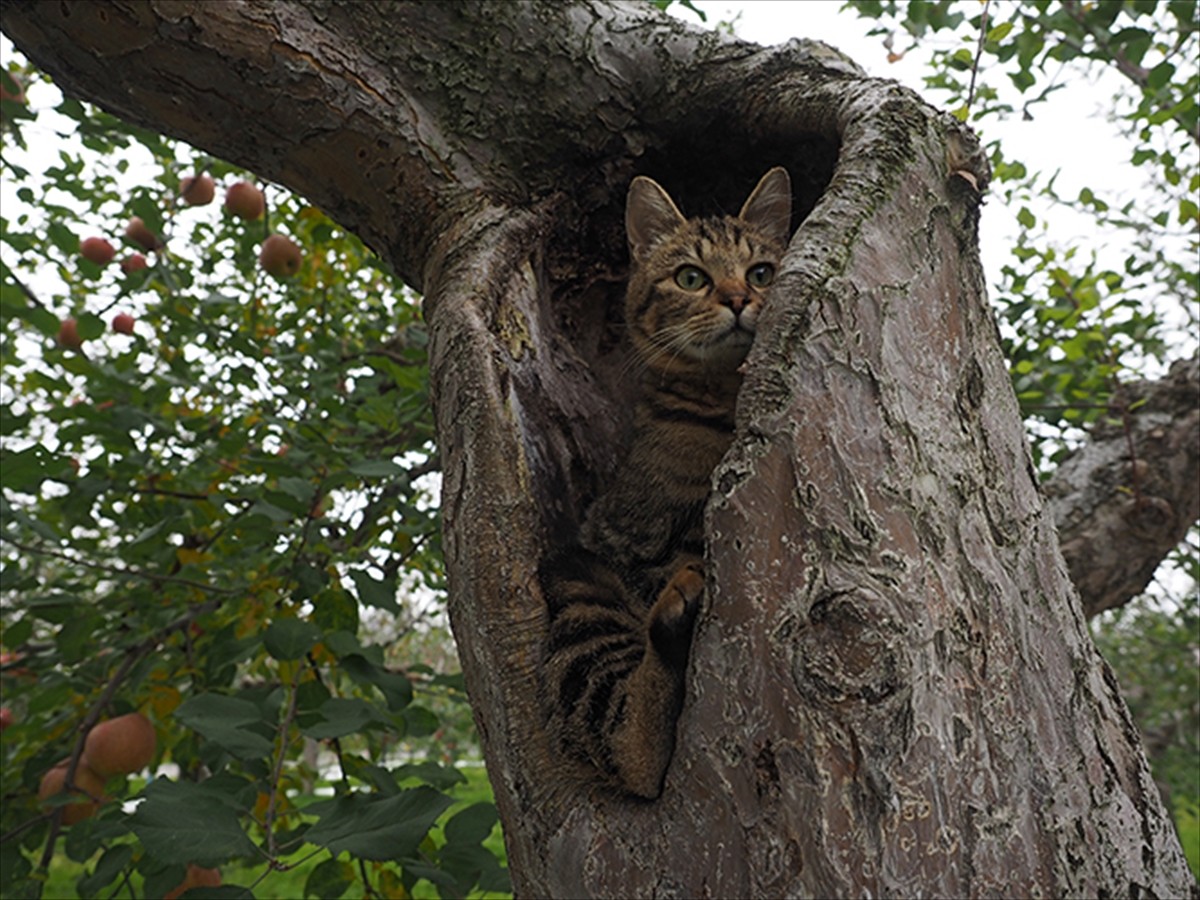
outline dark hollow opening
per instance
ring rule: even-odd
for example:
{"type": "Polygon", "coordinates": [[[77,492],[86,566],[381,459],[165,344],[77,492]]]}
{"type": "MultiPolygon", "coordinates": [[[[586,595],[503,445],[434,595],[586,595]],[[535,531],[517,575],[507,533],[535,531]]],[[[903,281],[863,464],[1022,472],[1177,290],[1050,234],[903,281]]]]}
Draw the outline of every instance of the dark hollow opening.
{"type": "MultiPolygon", "coordinates": [[[[542,330],[538,359],[518,382],[539,398],[524,406],[544,410],[548,420],[526,423],[525,434],[533,476],[532,482],[549,544],[571,541],[589,504],[608,482],[621,458],[637,388],[637,376],[623,340],[625,326],[623,309],[628,262],[624,228],[624,191],[611,202],[563,225],[550,243],[547,265],[549,305],[539,311],[542,330]],[[551,397],[563,401],[546,408],[551,397]]],[[[816,205],[833,176],[839,150],[837,142],[821,136],[754,143],[714,141],[709,133],[704,140],[686,138],[640,157],[633,173],[651,176],[667,190],[686,217],[735,214],[763,174],[773,166],[784,165],[793,180],[793,232],[816,205]]]]}

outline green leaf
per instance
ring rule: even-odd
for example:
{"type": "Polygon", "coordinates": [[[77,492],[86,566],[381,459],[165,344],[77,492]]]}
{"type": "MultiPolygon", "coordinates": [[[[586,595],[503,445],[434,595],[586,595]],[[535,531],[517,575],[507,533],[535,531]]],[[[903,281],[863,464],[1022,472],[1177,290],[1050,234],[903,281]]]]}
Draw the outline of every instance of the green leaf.
{"type": "Polygon", "coordinates": [[[273,621],[264,633],[264,644],[268,652],[274,659],[282,661],[301,659],[321,637],[321,631],[310,622],[295,618],[284,618],[273,621]]]}
{"type": "Polygon", "coordinates": [[[473,804],[458,812],[444,825],[443,832],[448,842],[480,843],[489,836],[498,819],[497,809],[493,803],[481,802],[473,804]]]}
{"type": "Polygon", "coordinates": [[[372,706],[363,700],[355,698],[331,698],[320,706],[320,719],[312,724],[302,729],[307,736],[318,740],[340,737],[360,731],[369,723],[382,721],[372,706]]]}
{"type": "Polygon", "coordinates": [[[305,883],[304,890],[304,898],[316,897],[322,900],[334,900],[341,897],[354,881],[356,876],[350,863],[331,858],[320,863],[311,870],[305,883]]]}
{"type": "Polygon", "coordinates": [[[389,710],[398,711],[408,706],[412,699],[412,683],[405,675],[391,672],[376,665],[359,654],[352,654],[341,658],[342,669],[357,683],[374,685],[384,694],[389,710]]]}
{"type": "Polygon", "coordinates": [[[81,896],[86,897],[93,896],[99,893],[100,889],[111,883],[132,860],[133,856],[133,847],[128,844],[120,844],[107,849],[97,862],[91,873],[81,878],[77,883],[77,888],[81,896]]]}
{"type": "Polygon", "coordinates": [[[394,579],[388,580],[376,580],[367,571],[357,570],[350,573],[358,592],[359,599],[363,604],[383,609],[398,615],[401,611],[396,599],[396,584],[394,579]]]}
{"type": "Polygon", "coordinates": [[[131,820],[133,829],[148,854],[161,861],[171,863],[193,863],[206,867],[216,866],[235,857],[253,857],[257,850],[240,825],[236,807],[228,797],[206,787],[206,783],[174,782],[160,778],[151,782],[143,792],[145,799],[138,806],[131,820]]]}
{"type": "Polygon", "coordinates": [[[445,766],[430,759],[424,762],[404,764],[391,771],[396,781],[408,778],[415,778],[442,791],[458,785],[467,783],[467,778],[457,769],[452,766],[445,766]]]}
{"type": "Polygon", "coordinates": [[[0,453],[0,485],[15,491],[35,492],[37,487],[45,480],[66,478],[71,470],[68,457],[57,455],[38,444],[21,451],[0,453]]]}
{"type": "Polygon", "coordinates": [[[1152,68],[1147,77],[1147,85],[1154,90],[1159,90],[1168,84],[1174,75],[1176,70],[1174,65],[1165,61],[1152,68]]]}
{"type": "Polygon", "coordinates": [[[317,487],[310,481],[306,479],[293,477],[280,477],[277,482],[280,490],[288,494],[303,505],[310,504],[317,487]]]}
{"type": "Polygon", "coordinates": [[[190,698],[175,711],[175,718],[186,726],[198,732],[240,759],[253,759],[268,755],[272,750],[272,742],[258,733],[249,730],[249,726],[265,724],[260,710],[253,703],[229,696],[207,693],[190,698]]]}
{"type": "Polygon", "coordinates": [[[989,30],[986,37],[986,41],[990,43],[996,43],[1004,39],[1012,30],[1014,23],[1010,21],[999,24],[989,30]]]}
{"type": "Polygon", "coordinates": [[[358,793],[341,796],[334,800],[309,806],[308,810],[319,815],[320,819],[304,836],[308,842],[324,847],[335,855],[345,851],[362,858],[379,861],[403,858],[414,854],[438,816],[452,804],[452,799],[428,787],[422,786],[384,798],[358,793]]]}
{"type": "Polygon", "coordinates": [[[348,467],[351,472],[364,477],[387,477],[401,474],[405,472],[405,468],[389,460],[374,460],[372,461],[363,461],[353,464],[348,467]]]}

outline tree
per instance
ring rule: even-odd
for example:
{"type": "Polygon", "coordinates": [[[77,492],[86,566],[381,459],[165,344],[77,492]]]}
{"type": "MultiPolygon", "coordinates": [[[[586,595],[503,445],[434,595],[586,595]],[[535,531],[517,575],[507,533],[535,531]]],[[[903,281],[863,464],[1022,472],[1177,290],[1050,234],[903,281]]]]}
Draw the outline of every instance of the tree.
{"type": "Polygon", "coordinates": [[[1145,765],[1134,728],[1091,644],[1043,506],[982,289],[974,227],[988,168],[968,131],[897,87],[863,78],[854,65],[827,48],[801,43],[765,50],[696,31],[640,8],[591,4],[404,4],[383,24],[373,6],[290,4],[50,7],[11,2],[4,30],[65,88],[143,126],[175,135],[298,190],[375,249],[424,299],[441,458],[450,610],[520,893],[1081,893],[1184,893],[1191,882],[1145,765]],[[545,744],[537,702],[537,665],[543,610],[533,573],[552,532],[570,528],[616,458],[624,385],[613,319],[623,275],[621,196],[633,173],[655,174],[690,213],[734,204],[763,169],[780,162],[791,171],[804,221],[789,251],[747,373],[737,445],[717,473],[709,518],[711,573],[677,753],[663,800],[639,807],[571,780],[545,744]],[[695,847],[720,848],[698,863],[695,847]]]}
{"type": "Polygon", "coordinates": [[[946,0],[910,5],[865,0],[849,4],[872,23],[896,58],[921,50],[931,56],[925,82],[957,112],[985,129],[1006,117],[1038,118],[1047,99],[1077,79],[1104,76],[1115,89],[1110,116],[1127,139],[1130,170],[1149,173],[1137,198],[1120,197],[1107,185],[1086,186],[1070,197],[1055,185],[1061,172],[1039,172],[1015,157],[994,137],[985,144],[1006,205],[1017,210],[1018,236],[994,289],[1004,331],[1004,346],[1024,413],[1033,425],[1035,459],[1068,464],[1046,474],[1065,555],[1088,616],[1127,602],[1148,584],[1163,550],[1130,551],[1139,544],[1177,545],[1200,514],[1200,491],[1191,475],[1199,460],[1185,448],[1196,446],[1195,398],[1200,389],[1194,362],[1178,361],[1171,378],[1121,388],[1152,362],[1194,353],[1197,241],[1195,192],[1200,186],[1200,110],[1195,99],[1200,80],[1192,63],[1197,53],[1196,6],[1189,3],[1009,4],[972,9],[946,0]],[[1089,219],[1094,230],[1090,249],[1058,234],[1042,218],[1056,207],[1089,219]],[[1070,430],[1084,424],[1093,431],[1087,448],[1080,449],[1070,430]],[[1106,247],[1120,255],[1121,265],[1105,265],[1100,258],[1106,247]],[[1154,414],[1128,415],[1147,404],[1156,407],[1154,414]]]}

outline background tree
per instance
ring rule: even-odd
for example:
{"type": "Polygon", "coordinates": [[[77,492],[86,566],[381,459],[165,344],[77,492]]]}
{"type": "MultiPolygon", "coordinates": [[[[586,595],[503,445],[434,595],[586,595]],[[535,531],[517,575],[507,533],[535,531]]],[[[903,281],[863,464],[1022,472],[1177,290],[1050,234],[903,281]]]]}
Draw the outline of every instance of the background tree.
{"type": "MultiPolygon", "coordinates": [[[[555,815],[580,803],[580,795],[538,756],[536,716],[530,703],[539,614],[527,575],[543,545],[542,528],[554,528],[572,520],[613,454],[615,434],[605,430],[605,419],[586,415],[605,408],[594,379],[614,381],[615,363],[605,346],[595,346],[597,336],[612,334],[602,323],[618,292],[622,262],[618,219],[622,186],[633,171],[674,166],[679,187],[693,205],[707,197],[742,190],[739,180],[761,168],[763,157],[780,154],[801,178],[801,200],[811,210],[832,172],[831,142],[845,138],[844,157],[857,164],[839,166],[839,176],[852,180],[856,170],[864,185],[889,183],[914,145],[934,147],[942,140],[941,127],[903,94],[872,93],[869,83],[859,82],[851,66],[829,55],[757,53],[626,10],[615,13],[603,7],[575,6],[557,18],[545,6],[486,9],[486,25],[478,20],[479,8],[459,7],[462,18],[426,7],[402,7],[404,15],[390,26],[386,53],[369,51],[376,26],[344,8],[318,27],[301,6],[291,9],[298,18],[284,23],[277,8],[247,7],[229,19],[173,9],[157,20],[155,8],[96,7],[83,22],[37,18],[28,9],[5,22],[18,35],[22,24],[44,34],[63,28],[55,55],[38,60],[78,90],[85,82],[110,84],[112,90],[90,95],[113,105],[123,114],[181,135],[300,189],[372,242],[413,284],[427,288],[427,313],[434,327],[434,382],[439,391],[439,443],[448,457],[450,572],[456,580],[457,627],[501,798],[527,888],[533,885],[563,888],[562,873],[579,874],[589,888],[614,890],[613,873],[564,868],[588,839],[586,830],[601,821],[609,800],[583,807],[582,819],[555,830],[555,815]],[[759,97],[764,85],[779,86],[778,66],[798,63],[814,76],[795,76],[788,86],[807,101],[775,109],[777,120],[758,121],[718,159],[697,160],[682,149],[708,109],[739,109],[739,92],[759,97]],[[568,51],[578,14],[598,15],[602,21],[635,24],[651,46],[669,40],[671,52],[657,62],[634,54],[623,73],[630,80],[620,89],[597,72],[595,53],[608,54],[586,44],[582,59],[568,51]],[[270,112],[242,117],[245,129],[233,134],[220,123],[229,121],[229,101],[172,81],[168,90],[159,76],[176,71],[230,71],[249,65],[257,97],[271,97],[270,112]],[[304,47],[313,52],[315,28],[355,60],[356,82],[331,75],[336,69],[303,70],[303,75],[285,65],[288,55],[211,49],[260,46],[238,37],[259,28],[282,29],[277,47],[304,47]],[[541,97],[554,103],[529,103],[532,88],[511,67],[513,59],[543,57],[584,74],[571,95],[542,90],[541,97]],[[883,162],[865,165],[864,143],[856,144],[845,135],[870,120],[869,112],[885,95],[893,105],[891,127],[881,129],[897,146],[880,155],[878,144],[870,148],[883,162]],[[667,103],[651,87],[675,71],[687,49],[706,76],[667,103]],[[137,46],[136,61],[108,82],[91,80],[100,70],[91,68],[121,47],[137,46]],[[152,32],[166,23],[198,29],[197,34],[166,46],[130,37],[152,32]],[[530,810],[534,791],[557,792],[548,814],[520,815],[530,810]],[[492,55],[478,49],[489,45],[480,34],[508,34],[517,43],[492,55]],[[854,110],[845,98],[830,99],[819,88],[824,78],[860,102],[854,110]],[[480,104],[479,84],[513,102],[480,104]],[[508,113],[502,121],[495,111],[519,109],[523,129],[515,133],[508,113]],[[541,859],[538,829],[558,838],[541,859]],[[539,405],[535,386],[548,388],[552,403],[539,405]],[[384,102],[382,91],[406,97],[406,105],[384,102]],[[592,375],[579,368],[579,358],[593,362],[592,375]],[[904,120],[921,137],[894,128],[904,120]],[[464,72],[475,71],[482,81],[461,80],[464,72]],[[132,107],[121,93],[139,97],[132,107]],[[714,178],[715,171],[727,172],[727,181],[714,178]],[[606,115],[596,119],[590,111],[600,108],[606,115]],[[495,17],[514,15],[506,24],[495,17]],[[377,201],[390,192],[388,204],[377,201]]],[[[405,705],[404,689],[353,636],[349,620],[321,616],[343,614],[354,598],[386,605],[395,593],[388,580],[397,573],[387,566],[408,551],[401,545],[387,559],[370,554],[371,546],[386,546],[420,515],[392,519],[391,503],[407,498],[417,514],[421,504],[401,469],[424,464],[403,456],[404,449],[429,449],[413,422],[396,423],[392,382],[412,396],[411,366],[408,382],[390,368],[374,383],[352,366],[361,361],[375,372],[398,353],[419,347],[421,328],[403,330],[399,345],[381,342],[389,327],[381,316],[379,332],[355,338],[338,355],[310,356],[308,343],[295,343],[306,322],[302,317],[279,322],[288,328],[270,335],[292,351],[284,366],[298,374],[308,367],[330,378],[337,371],[345,379],[346,402],[361,407],[345,430],[326,429],[326,422],[338,422],[333,407],[316,402],[330,389],[313,375],[298,379],[290,400],[268,410],[278,419],[304,421],[311,437],[315,477],[305,470],[271,470],[265,466],[250,470],[231,501],[213,489],[210,496],[218,499],[220,510],[204,523],[213,539],[197,547],[186,543],[193,531],[166,527],[142,540],[152,541],[164,534],[154,566],[106,574],[137,578],[152,575],[162,606],[178,615],[187,593],[169,594],[173,587],[205,593],[203,588],[182,581],[191,573],[209,585],[237,584],[237,594],[215,608],[231,617],[230,627],[200,658],[220,657],[226,668],[194,692],[202,702],[182,716],[173,716],[200,736],[208,750],[202,761],[221,775],[201,782],[207,798],[229,806],[243,798],[265,796],[265,814],[251,828],[265,852],[277,860],[282,840],[271,799],[279,796],[284,744],[297,727],[320,733],[350,726],[343,736],[367,726],[361,707],[334,701],[374,700],[374,712],[390,730],[397,726],[397,714],[409,724],[422,718],[405,705]],[[362,479],[395,477],[368,504],[361,520],[351,506],[342,507],[346,522],[331,529],[335,535],[353,531],[356,542],[334,543],[341,556],[319,546],[312,525],[314,494],[361,488],[362,479]],[[338,690],[326,694],[334,657],[352,681],[369,685],[366,698],[343,697],[338,690]],[[257,584],[258,567],[274,573],[275,581],[264,580],[258,604],[262,617],[246,621],[245,588],[257,584]],[[217,731],[213,721],[229,722],[235,701],[246,720],[233,737],[217,731]],[[163,576],[162,560],[197,567],[163,576]],[[245,555],[225,569],[225,542],[245,555]],[[252,635],[254,624],[271,622],[265,640],[252,635]],[[320,713],[316,719],[301,720],[314,697],[320,713]],[[278,735],[279,745],[263,750],[264,735],[278,735]],[[318,484],[299,498],[305,477],[318,484]],[[280,415],[280,407],[294,407],[305,415],[280,415]],[[397,463],[379,463],[378,456],[389,454],[397,463]],[[237,672],[228,664],[251,660],[237,672]]],[[[773,791],[800,791],[784,809],[806,809],[823,820],[830,812],[809,780],[794,778],[798,760],[803,770],[834,774],[845,793],[825,791],[825,801],[857,796],[851,814],[879,828],[886,812],[879,804],[896,783],[906,784],[892,741],[906,742],[902,719],[877,720],[913,710],[905,684],[891,685],[892,675],[904,682],[913,673],[944,672],[946,661],[894,654],[892,627],[903,630],[912,624],[900,608],[892,616],[878,616],[881,608],[894,604],[891,595],[863,606],[863,596],[838,590],[815,598],[803,616],[799,606],[781,607],[782,624],[800,628],[766,643],[784,651],[789,641],[812,652],[797,655],[794,676],[806,710],[804,733],[822,736],[833,753],[823,756],[811,745],[797,756],[793,725],[764,731],[774,742],[749,736],[743,745],[726,736],[724,743],[709,742],[703,734],[687,744],[682,770],[695,774],[706,765],[726,777],[750,776],[758,794],[758,814],[753,803],[741,809],[780,824],[779,797],[773,791]],[[873,646],[897,672],[875,671],[874,664],[854,672],[844,669],[844,662],[860,658],[856,651],[873,646]],[[852,772],[838,761],[848,739],[872,738],[853,758],[852,772]],[[814,652],[821,644],[839,645],[847,652],[826,657],[814,652]],[[874,698],[881,673],[890,690],[874,698]],[[750,760],[736,758],[737,751],[754,747],[750,760]]],[[[304,834],[287,833],[286,838],[369,857],[372,853],[405,857],[401,875],[394,868],[360,874],[386,890],[389,877],[412,881],[415,875],[441,879],[448,891],[474,883],[467,879],[488,869],[475,853],[481,823],[491,823],[479,810],[445,831],[446,849],[417,845],[401,850],[410,833],[373,834],[352,844],[341,823],[377,815],[396,821],[395,808],[401,801],[414,809],[416,824],[412,826],[418,841],[442,801],[429,791],[395,793],[399,773],[341,756],[349,779],[372,786],[366,798],[346,794],[336,804],[308,811],[317,823],[304,834]],[[455,883],[447,882],[429,863],[442,861],[455,883]],[[453,860],[467,858],[471,864],[454,869],[453,860]]],[[[771,447],[794,439],[769,424],[772,403],[786,406],[784,395],[799,396],[798,388],[823,383],[812,409],[820,409],[821,397],[835,394],[851,402],[855,392],[830,391],[826,382],[829,345],[816,340],[796,368],[790,349],[780,345],[762,350],[756,405],[748,413],[748,434],[767,435],[771,447]]],[[[38,530],[41,514],[29,526],[38,550],[53,549],[51,542],[91,540],[74,548],[90,560],[123,559],[125,548],[114,548],[108,534],[142,535],[110,526],[134,504],[110,501],[93,532],[103,529],[107,534],[86,534],[73,520],[64,526],[53,518],[38,530]]],[[[229,432],[259,424],[251,412],[227,414],[223,406],[211,417],[209,432],[171,422],[171,436],[186,435],[181,447],[149,454],[149,458],[189,464],[204,458],[206,446],[201,439],[230,439],[229,432]]],[[[942,239],[959,229],[967,250],[939,243],[949,261],[946,268],[965,278],[964,296],[972,297],[971,193],[944,195],[945,187],[928,181],[930,196],[941,195],[937,208],[957,211],[942,239]]],[[[814,854],[802,876],[789,865],[764,870],[764,878],[817,878],[810,885],[836,885],[849,876],[836,862],[840,855],[863,852],[849,844],[833,849],[808,834],[803,845],[787,843],[789,857],[792,853],[814,854]]],[[[808,516],[832,516],[825,532],[806,535],[807,526],[797,522],[773,536],[777,540],[810,537],[812,546],[830,551],[830,540],[845,540],[849,533],[837,525],[848,496],[855,496],[848,473],[821,481],[841,488],[813,501],[808,516]]],[[[714,600],[745,611],[758,601],[736,593],[755,579],[719,568],[739,562],[717,545],[714,554],[718,566],[714,600]]],[[[185,389],[209,371],[209,359],[180,351],[191,368],[174,371],[176,381],[164,393],[173,404],[198,398],[207,399],[208,390],[189,397],[185,389]]],[[[974,378],[968,377],[962,394],[946,394],[992,411],[997,397],[994,359],[974,378]]],[[[141,699],[131,687],[146,682],[130,668],[92,677],[90,695],[79,681],[69,688],[78,697],[105,698],[101,685],[126,686],[127,702],[141,699]]],[[[651,815],[632,814],[620,828],[591,832],[610,844],[605,852],[612,859],[621,857],[620,840],[659,827],[651,815]]],[[[1155,884],[1180,883],[1170,850],[1157,835],[1149,839],[1155,861],[1137,875],[1155,884]]],[[[225,340],[246,338],[243,303],[230,310],[233,317],[214,321],[229,330],[206,328],[203,343],[227,355],[225,340]]],[[[1145,773],[1138,773],[1121,788],[1154,833],[1157,803],[1140,788],[1145,773]]],[[[1086,707],[1120,716],[1107,688],[1094,679],[1078,687],[1086,707]]],[[[182,628],[172,618],[156,631],[135,618],[143,655],[182,628]]],[[[197,794],[164,788],[151,812],[178,815],[186,802],[194,808],[197,794]]],[[[793,270],[795,297],[813,296],[807,277],[828,285],[828,271],[821,273],[821,263],[793,270]]],[[[46,468],[46,454],[29,453],[27,464],[38,487],[48,475],[61,475],[70,488],[77,487],[67,469],[46,468]]],[[[778,323],[779,335],[808,335],[810,322],[801,302],[778,323]]],[[[141,420],[116,425],[121,439],[138,451],[154,431],[141,420]]],[[[749,473],[747,490],[762,490],[771,474],[763,472],[754,456],[744,457],[742,469],[725,490],[749,473]]],[[[954,155],[963,137],[952,129],[950,139],[952,165],[979,182],[983,175],[968,154],[954,155]]],[[[37,319],[36,303],[12,300],[22,311],[21,318],[47,335],[55,333],[59,322],[37,319]]],[[[111,848],[99,872],[128,872],[135,851],[111,848]]],[[[1136,770],[1136,753],[1125,735],[1109,735],[1101,739],[1108,753],[1127,757],[1136,770]]],[[[69,616],[42,620],[38,637],[52,637],[56,653],[69,616]]],[[[316,322],[338,329],[358,312],[354,305],[332,306],[329,316],[316,322]]],[[[158,849],[142,837],[136,861],[147,872],[161,862],[158,849]]],[[[917,885],[955,878],[952,867],[909,873],[917,885]]],[[[1065,625],[1077,661],[1090,663],[1085,642],[1076,624],[1065,625]]],[[[112,595],[107,583],[98,579],[73,589],[85,598],[101,599],[112,595]]],[[[64,734],[83,723],[104,704],[75,699],[90,712],[81,719],[79,714],[60,719],[64,734]]],[[[1118,862],[1110,872],[1070,873],[1083,881],[1132,877],[1118,862]]],[[[288,309],[288,299],[250,303],[252,326],[277,305],[288,309]]],[[[846,224],[819,216],[805,226],[815,236],[822,225],[838,234],[846,224]]],[[[723,646],[719,630],[725,622],[715,622],[700,652],[723,646]]],[[[30,571],[23,586],[47,584],[69,597],[52,578],[30,571]]],[[[673,867],[641,866],[638,877],[673,877],[673,867]]],[[[846,196],[844,214],[857,221],[863,197],[846,196]]],[[[661,822],[679,824],[681,807],[664,804],[661,822]]],[[[76,317],[84,339],[97,336],[96,322],[76,317]]],[[[331,862],[321,876],[346,880],[345,866],[331,862]]],[[[268,371],[258,384],[288,381],[283,368],[268,371]]],[[[248,851],[243,846],[226,846],[205,862],[248,851]]],[[[904,805],[902,815],[924,821],[920,805],[904,805]]],[[[97,627],[120,629],[126,622],[101,616],[97,627]]],[[[813,446],[797,455],[806,465],[821,457],[813,446]]],[[[719,681],[720,664],[710,669],[708,698],[719,681]]],[[[1035,876],[1051,881],[1065,876],[1059,866],[1035,876]]],[[[825,306],[826,323],[835,323],[845,311],[825,306]]],[[[861,245],[830,242],[852,258],[861,245]]],[[[73,660],[46,656],[47,672],[73,660]]],[[[889,884],[898,876],[894,867],[874,875],[889,884]]],[[[199,334],[193,324],[177,325],[179,337],[199,334]]],[[[771,854],[770,842],[751,848],[753,857],[771,854]]],[[[145,372],[128,362],[129,378],[136,383],[145,372]]],[[[247,353],[249,369],[254,372],[263,353],[247,353]]],[[[995,622],[998,634],[1011,634],[1011,621],[995,622]]],[[[242,799],[243,824],[257,813],[242,799]]],[[[40,41],[25,33],[25,46],[33,53],[40,41]]],[[[157,223],[152,209],[139,210],[153,228],[157,223]]],[[[748,546],[760,520],[746,523],[748,546]]],[[[862,588],[862,571],[843,575],[862,588]]],[[[79,578],[78,567],[64,569],[63,579],[79,578]]],[[[943,823],[942,836],[949,841],[955,825],[943,823]]],[[[784,578],[791,590],[804,581],[801,577],[784,578]]],[[[288,823],[313,822],[298,811],[288,823]]],[[[131,603],[125,620],[145,606],[131,603]]],[[[698,697],[706,696],[702,677],[697,678],[698,697]]],[[[894,359],[875,371],[894,372],[894,359]]],[[[873,202],[887,208],[886,190],[873,202]]],[[[859,361],[880,350],[873,342],[859,361]]],[[[112,840],[104,833],[87,848],[112,840]]],[[[81,445],[93,422],[79,429],[81,445]]],[[[1047,738],[1053,726],[1045,724],[1038,737],[1047,738]]],[[[780,589],[771,596],[778,603],[788,590],[780,589]]],[[[687,798],[692,804],[702,799],[702,791],[687,798]]],[[[22,780],[37,779],[28,766],[22,780]]],[[[177,290],[163,294],[178,304],[177,290]]],[[[858,521],[860,530],[870,524],[870,516],[858,521]]],[[[115,812],[97,822],[116,822],[115,812]]],[[[229,458],[218,444],[218,461],[229,458]]],[[[913,213],[901,205],[900,219],[913,213]]],[[[914,825],[914,835],[931,823],[914,825]]],[[[836,204],[821,202],[827,214],[836,204]]],[[[914,285],[928,276],[914,273],[914,285]]],[[[219,395],[221,375],[213,376],[219,395]]],[[[1020,444],[1000,439],[1010,449],[1020,444]]],[[[31,619],[23,610],[18,623],[31,619]]],[[[912,387],[911,377],[897,382],[912,387]]],[[[692,717],[703,721],[703,708],[692,717]]]]}

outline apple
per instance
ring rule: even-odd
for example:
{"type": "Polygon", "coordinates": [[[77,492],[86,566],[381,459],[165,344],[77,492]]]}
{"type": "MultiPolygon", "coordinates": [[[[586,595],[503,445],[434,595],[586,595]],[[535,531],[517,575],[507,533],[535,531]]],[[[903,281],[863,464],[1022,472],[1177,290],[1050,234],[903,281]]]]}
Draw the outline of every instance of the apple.
{"type": "Polygon", "coordinates": [[[86,259],[100,266],[105,266],[114,259],[116,251],[112,244],[106,239],[99,237],[90,237],[83,240],[80,244],[80,254],[86,259]]]}
{"type": "Polygon", "coordinates": [[[12,101],[23,104],[26,102],[24,86],[20,79],[12,72],[5,71],[0,79],[0,100],[12,101]],[[16,94],[9,90],[8,85],[9,80],[13,84],[16,94]]]}
{"type": "Polygon", "coordinates": [[[256,220],[265,213],[265,199],[261,190],[246,181],[239,181],[228,188],[223,206],[231,214],[246,220],[256,220]]]}
{"type": "Polygon", "coordinates": [[[215,195],[215,186],[213,178],[206,173],[200,173],[194,176],[185,176],[180,183],[180,195],[186,205],[191,206],[202,206],[211,203],[215,195]]]}
{"type": "Polygon", "coordinates": [[[215,887],[221,885],[221,877],[219,869],[207,869],[189,863],[184,881],[179,885],[164,895],[164,900],[175,900],[191,888],[198,887],[215,887]]]}
{"type": "MultiPolygon", "coordinates": [[[[84,793],[63,807],[62,822],[66,825],[71,825],[93,816],[103,799],[104,779],[87,766],[81,758],[74,775],[74,786],[84,793]]],[[[39,800],[45,801],[64,792],[64,787],[69,760],[64,759],[45,773],[39,786],[38,795],[39,800]]]]}
{"type": "Polygon", "coordinates": [[[63,320],[61,323],[57,338],[59,345],[68,349],[77,350],[81,348],[83,342],[78,333],[77,322],[75,318],[71,317],[63,320]]]}
{"type": "Polygon", "coordinates": [[[162,246],[162,241],[144,222],[140,217],[134,216],[130,220],[125,230],[125,237],[130,241],[148,251],[155,250],[162,246]]]}
{"type": "Polygon", "coordinates": [[[104,777],[137,772],[144,768],[153,760],[156,742],[154,727],[142,713],[131,713],[98,724],[87,734],[83,757],[90,769],[104,777]]]}
{"type": "Polygon", "coordinates": [[[147,268],[149,263],[143,254],[135,252],[129,255],[122,260],[120,264],[121,271],[127,275],[147,268]]]}
{"type": "Polygon", "coordinates": [[[299,269],[302,261],[302,255],[300,249],[295,243],[285,236],[280,234],[273,234],[266,238],[262,245],[260,256],[260,264],[265,271],[277,278],[283,278],[295,275],[299,269]]]}
{"type": "Polygon", "coordinates": [[[121,334],[130,335],[134,334],[135,319],[129,313],[119,313],[113,319],[111,324],[113,331],[121,334]]]}
{"type": "Polygon", "coordinates": [[[12,711],[9,707],[5,706],[0,708],[0,731],[4,730],[16,722],[12,711]]]}
{"type": "Polygon", "coordinates": [[[18,651],[0,651],[0,672],[3,676],[20,677],[32,677],[33,674],[29,668],[22,666],[17,666],[16,663],[20,662],[23,658],[23,654],[18,651]]]}

